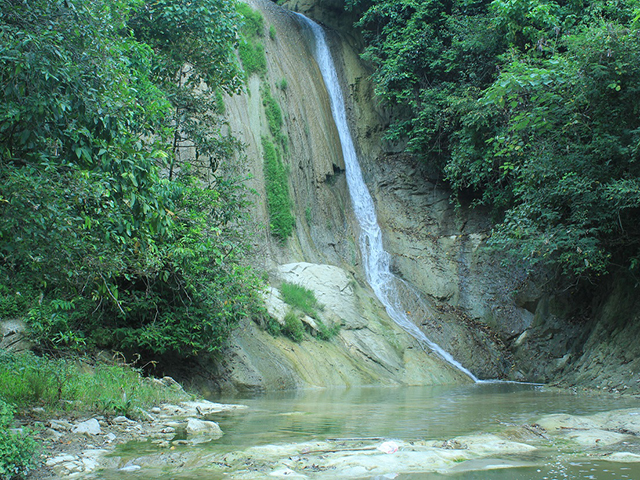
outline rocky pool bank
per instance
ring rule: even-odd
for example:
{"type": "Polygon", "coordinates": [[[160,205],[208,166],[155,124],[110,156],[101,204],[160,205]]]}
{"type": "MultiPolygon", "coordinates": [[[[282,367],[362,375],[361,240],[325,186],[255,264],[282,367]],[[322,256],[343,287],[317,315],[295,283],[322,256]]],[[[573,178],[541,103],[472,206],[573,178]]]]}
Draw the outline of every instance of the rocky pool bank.
{"type": "MultiPolygon", "coordinates": [[[[271,413],[260,436],[244,433],[241,440],[234,429],[252,415],[262,415],[271,407],[254,398],[248,405],[224,404],[201,400],[159,405],[142,414],[143,418],[133,420],[123,416],[82,418],[73,420],[60,418],[43,421],[39,436],[47,438],[42,467],[29,477],[34,479],[75,478],[219,478],[250,479],[265,478],[402,478],[406,475],[446,475],[478,472],[479,478],[493,478],[496,470],[512,469],[514,475],[525,473],[532,479],[562,473],[562,478],[586,478],[580,469],[619,473],[615,478],[637,478],[640,473],[640,404],[632,408],[614,408],[624,404],[634,404],[636,398],[590,392],[572,393],[568,391],[544,388],[547,396],[560,395],[574,397],[577,411],[583,410],[585,396],[592,405],[600,405],[606,410],[587,414],[570,414],[564,406],[537,414],[531,411],[511,417],[496,416],[484,408],[483,402],[521,402],[516,391],[496,396],[497,390],[490,390],[488,396],[474,400],[470,408],[477,412],[477,423],[463,434],[391,435],[381,427],[379,436],[373,434],[379,427],[359,430],[361,434],[333,434],[336,430],[310,429],[304,419],[319,412],[310,412],[296,400],[282,409],[271,413]],[[282,431],[289,429],[292,434],[284,438],[282,431]]],[[[433,410],[432,418],[417,414],[414,423],[429,423],[439,415],[433,410]]],[[[386,393],[401,395],[404,387],[386,389],[386,393]]],[[[345,407],[336,403],[326,411],[345,407]]],[[[335,398],[347,398],[348,389],[335,398]]],[[[372,390],[370,400],[375,403],[377,398],[372,390]]]]}
{"type": "Polygon", "coordinates": [[[84,478],[92,475],[104,468],[123,473],[131,473],[142,469],[141,462],[127,461],[123,463],[113,455],[117,447],[128,442],[146,442],[151,448],[172,451],[179,447],[190,446],[213,441],[221,437],[223,433],[214,417],[224,412],[239,412],[247,409],[245,405],[223,404],[200,400],[181,402],[177,404],[164,403],[148,410],[138,410],[135,420],[122,415],[108,417],[101,415],[93,415],[83,418],[58,417],[45,420],[39,419],[43,412],[41,408],[31,410],[32,417],[22,422],[35,431],[35,437],[42,441],[43,447],[40,466],[29,475],[29,479],[84,478]]]}

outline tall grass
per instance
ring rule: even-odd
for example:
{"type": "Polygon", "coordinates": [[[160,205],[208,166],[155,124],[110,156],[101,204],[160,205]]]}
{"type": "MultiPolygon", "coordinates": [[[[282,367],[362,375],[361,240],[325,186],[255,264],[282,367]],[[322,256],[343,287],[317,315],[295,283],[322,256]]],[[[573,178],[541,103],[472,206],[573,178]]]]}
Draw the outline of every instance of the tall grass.
{"type": "Polygon", "coordinates": [[[163,402],[186,400],[190,396],[184,392],[168,388],[142,376],[139,371],[130,366],[113,364],[91,362],[87,359],[57,359],[37,356],[31,353],[15,354],[0,352],[0,399],[21,409],[37,406],[53,412],[58,411],[72,411],[79,414],[84,413],[95,412],[136,417],[141,410],[163,402]]]}

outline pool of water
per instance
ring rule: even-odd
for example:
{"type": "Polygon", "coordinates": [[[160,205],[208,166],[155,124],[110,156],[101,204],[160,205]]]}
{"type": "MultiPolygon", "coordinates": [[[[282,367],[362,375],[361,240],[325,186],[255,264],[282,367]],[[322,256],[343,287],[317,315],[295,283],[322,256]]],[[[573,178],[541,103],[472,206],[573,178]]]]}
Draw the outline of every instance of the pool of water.
{"type": "Polygon", "coordinates": [[[640,407],[640,400],[632,398],[618,399],[597,395],[579,395],[559,390],[552,390],[539,386],[508,383],[483,383],[465,386],[443,387],[365,388],[316,390],[276,393],[250,398],[235,397],[212,399],[224,403],[241,403],[250,406],[249,412],[240,416],[231,414],[219,421],[223,431],[228,432],[220,443],[233,447],[304,439],[315,440],[332,436],[349,437],[382,437],[406,440],[419,439],[444,439],[480,431],[494,432],[501,424],[526,424],[545,414],[566,413],[577,415],[586,415],[616,408],[640,407]]]}
{"type": "MultiPolygon", "coordinates": [[[[221,439],[199,446],[181,446],[176,448],[190,451],[191,459],[178,470],[166,465],[150,475],[141,470],[136,478],[168,478],[195,479],[234,478],[234,471],[222,472],[207,467],[230,452],[238,452],[257,446],[295,444],[331,441],[346,445],[357,440],[359,445],[377,445],[385,441],[395,441],[407,446],[415,442],[440,444],[456,437],[492,433],[503,434],[506,430],[533,424],[546,415],[563,413],[583,416],[617,409],[640,408],[640,400],[636,398],[620,398],[604,395],[580,394],[538,386],[504,383],[483,383],[472,385],[449,387],[362,388],[318,390],[274,393],[250,397],[214,398],[210,400],[223,403],[242,403],[250,408],[239,413],[226,413],[216,418],[225,434],[221,439]],[[211,460],[197,461],[197,456],[211,460]]],[[[404,473],[387,472],[383,475],[364,475],[356,478],[437,479],[527,480],[560,479],[640,479],[640,463],[617,463],[603,460],[614,451],[640,454],[640,439],[632,435],[623,442],[605,447],[579,447],[552,439],[540,439],[534,452],[509,455],[495,455],[461,462],[443,473],[432,472],[404,473]]],[[[122,448],[123,462],[135,460],[136,448],[131,446],[122,448]]],[[[257,469],[254,478],[272,478],[269,471],[257,469]]],[[[153,447],[148,444],[136,447],[146,455],[153,452],[153,447]]],[[[117,472],[105,473],[104,478],[120,478],[117,472]]],[[[322,478],[332,478],[331,473],[324,472],[322,478]]],[[[337,469],[333,478],[343,478],[337,469]]],[[[245,472],[237,478],[252,478],[245,472]]],[[[312,472],[307,472],[308,479],[317,476],[312,472]]]]}

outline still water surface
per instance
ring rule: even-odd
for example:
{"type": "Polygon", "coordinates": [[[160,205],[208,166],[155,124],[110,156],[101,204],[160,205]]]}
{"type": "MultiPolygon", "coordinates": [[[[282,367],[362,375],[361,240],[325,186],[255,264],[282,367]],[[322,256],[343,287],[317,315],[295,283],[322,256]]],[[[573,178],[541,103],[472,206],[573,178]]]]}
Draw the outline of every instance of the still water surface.
{"type": "MultiPolygon", "coordinates": [[[[195,447],[184,446],[178,448],[194,448],[202,455],[238,451],[254,446],[322,441],[333,438],[374,437],[385,440],[442,442],[458,436],[500,432],[512,426],[531,425],[544,415],[561,413],[584,415],[624,408],[640,408],[640,400],[636,398],[618,398],[610,396],[578,394],[536,386],[500,383],[447,387],[357,388],[274,393],[248,398],[215,398],[211,400],[224,403],[241,403],[249,406],[249,410],[221,415],[216,418],[225,434],[220,440],[195,447]]],[[[514,456],[506,455],[464,462],[456,469],[446,474],[427,472],[363,478],[497,480],[590,479],[640,479],[640,464],[607,462],[600,459],[602,453],[620,451],[640,454],[640,440],[607,447],[606,452],[597,448],[576,450],[575,446],[568,447],[543,441],[536,452],[514,456]],[[514,465],[510,468],[486,470],[487,465],[514,465]]],[[[166,476],[156,474],[155,478],[198,479],[233,478],[233,473],[222,476],[199,466],[196,470],[167,472],[166,476]]],[[[256,473],[256,478],[273,478],[264,473],[256,473]]]]}

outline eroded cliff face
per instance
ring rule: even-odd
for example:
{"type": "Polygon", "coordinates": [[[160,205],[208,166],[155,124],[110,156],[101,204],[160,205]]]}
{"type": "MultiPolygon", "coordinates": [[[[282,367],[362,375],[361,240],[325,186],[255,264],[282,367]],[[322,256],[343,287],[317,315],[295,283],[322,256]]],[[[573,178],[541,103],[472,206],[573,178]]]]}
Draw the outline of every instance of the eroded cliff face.
{"type": "MultiPolygon", "coordinates": [[[[516,268],[502,266],[502,256],[485,248],[491,225],[485,212],[453,208],[446,186],[430,168],[381,139],[390,116],[374,97],[369,71],[357,55],[362,43],[351,27],[353,19],[343,13],[341,1],[290,0],[284,5],[308,15],[327,26],[333,54],[342,83],[349,119],[365,180],[374,198],[386,248],[393,258],[393,271],[408,283],[400,285],[410,317],[425,333],[480,378],[496,378],[540,382],[558,382],[639,392],[640,344],[626,340],[638,338],[638,304],[632,292],[617,287],[595,299],[588,318],[577,319],[570,295],[554,290],[544,272],[533,279],[516,268]]],[[[274,25],[275,38],[264,36],[269,72],[263,80],[255,76],[248,81],[248,93],[226,100],[231,130],[246,144],[247,166],[259,199],[253,212],[256,223],[268,225],[263,174],[261,136],[269,133],[260,95],[261,84],[268,83],[284,114],[284,129],[289,140],[288,166],[296,220],[294,235],[284,244],[272,238],[267,227],[259,232],[257,266],[267,271],[274,286],[285,277],[281,266],[293,263],[336,266],[358,287],[335,302],[354,302],[360,307],[357,321],[342,315],[343,331],[329,344],[310,340],[297,345],[284,338],[272,338],[251,321],[238,330],[224,362],[210,375],[219,388],[242,390],[373,384],[420,384],[457,382],[466,380],[423,349],[391,321],[364,281],[358,244],[358,228],[352,214],[338,137],[331,116],[328,97],[306,39],[294,15],[267,0],[250,0],[246,2],[263,13],[267,28],[274,25]],[[283,77],[288,82],[285,90],[276,87],[283,77]]],[[[317,291],[320,287],[304,276],[295,280],[317,291]]]]}
{"type": "MultiPolygon", "coordinates": [[[[313,319],[305,319],[309,333],[303,342],[296,343],[283,336],[273,337],[254,321],[248,320],[235,331],[229,347],[214,371],[198,368],[199,372],[193,379],[204,389],[231,391],[253,391],[298,388],[362,385],[417,385],[463,383],[471,380],[421,345],[392,321],[365,281],[360,266],[357,226],[352,214],[339,138],[332,118],[328,95],[311,51],[312,43],[295,14],[267,0],[248,0],[248,4],[262,13],[265,21],[265,35],[261,40],[265,46],[268,73],[262,77],[255,75],[248,79],[246,93],[225,99],[229,130],[245,144],[243,169],[252,177],[249,184],[257,193],[251,214],[257,227],[255,267],[266,272],[273,287],[267,295],[267,305],[271,316],[282,324],[287,307],[278,297],[277,285],[284,280],[302,285],[314,291],[324,307],[319,318],[329,326],[339,323],[341,328],[337,336],[328,342],[312,337],[317,334],[313,319]],[[271,135],[261,93],[266,86],[281,107],[288,148],[282,159],[289,169],[289,183],[296,222],[293,235],[283,242],[271,236],[267,211],[262,138],[271,135]],[[280,87],[285,79],[287,88],[280,87]]],[[[356,54],[338,35],[333,35],[334,46],[358,66],[361,76],[365,76],[356,54]]],[[[371,124],[381,123],[377,118],[371,124]]]]}
{"type": "Polygon", "coordinates": [[[434,171],[411,156],[400,153],[403,145],[390,145],[382,140],[382,133],[389,122],[389,113],[380,108],[368,80],[370,73],[355,54],[363,45],[351,25],[352,17],[339,11],[345,1],[288,0],[284,6],[300,11],[334,29],[342,42],[334,46],[346,91],[352,132],[355,138],[365,179],[376,203],[378,219],[385,237],[385,248],[392,254],[395,273],[418,289],[421,298],[417,301],[413,290],[406,295],[408,308],[417,313],[414,318],[428,336],[453,354],[460,362],[482,378],[500,378],[538,382],[551,382],[617,391],[640,392],[640,304],[637,279],[626,276],[605,280],[599,289],[579,299],[565,286],[559,288],[552,275],[541,271],[531,276],[515,267],[503,265],[504,256],[485,247],[491,227],[488,213],[480,210],[455,209],[449,200],[449,190],[434,171]]]}

